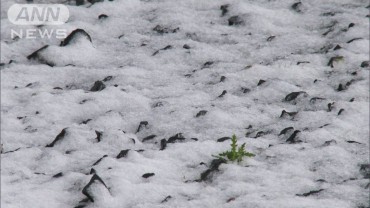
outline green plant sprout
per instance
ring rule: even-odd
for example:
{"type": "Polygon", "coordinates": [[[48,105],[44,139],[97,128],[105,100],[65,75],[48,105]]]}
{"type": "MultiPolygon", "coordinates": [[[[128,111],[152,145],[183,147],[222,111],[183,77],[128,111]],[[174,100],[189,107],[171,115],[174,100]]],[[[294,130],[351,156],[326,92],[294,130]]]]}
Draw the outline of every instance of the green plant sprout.
{"type": "Polygon", "coordinates": [[[221,159],[226,159],[232,162],[237,161],[237,162],[241,162],[243,159],[243,157],[252,157],[256,156],[252,153],[248,152],[245,151],[245,145],[247,144],[243,143],[239,148],[237,144],[237,139],[235,135],[233,135],[231,141],[232,141],[231,146],[231,150],[220,153],[218,156],[213,156],[221,159]]]}

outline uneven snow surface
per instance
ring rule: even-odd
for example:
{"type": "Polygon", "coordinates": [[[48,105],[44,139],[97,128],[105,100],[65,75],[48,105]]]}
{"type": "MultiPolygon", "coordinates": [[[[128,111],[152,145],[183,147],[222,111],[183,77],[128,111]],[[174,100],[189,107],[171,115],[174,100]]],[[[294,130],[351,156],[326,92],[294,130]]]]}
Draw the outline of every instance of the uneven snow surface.
{"type": "Polygon", "coordinates": [[[3,146],[1,157],[1,208],[65,208],[69,207],[104,208],[296,208],[368,208],[370,170],[369,153],[369,2],[364,0],[302,0],[300,4],[293,0],[221,0],[119,0],[88,3],[77,7],[75,1],[56,0],[52,2],[66,4],[70,12],[69,22],[60,26],[16,26],[7,20],[7,9],[16,2],[23,3],[27,1],[1,0],[1,142],[3,146]],[[61,38],[11,39],[10,28],[67,29],[69,34],[76,29],[81,29],[67,45],[61,46],[61,38]],[[215,164],[214,156],[230,148],[230,140],[216,142],[223,137],[230,137],[234,134],[239,138],[238,144],[246,143],[246,150],[257,155],[240,163],[215,164]],[[50,45],[30,57],[26,57],[46,45],[50,45]],[[104,13],[108,18],[97,18],[104,13]]]}

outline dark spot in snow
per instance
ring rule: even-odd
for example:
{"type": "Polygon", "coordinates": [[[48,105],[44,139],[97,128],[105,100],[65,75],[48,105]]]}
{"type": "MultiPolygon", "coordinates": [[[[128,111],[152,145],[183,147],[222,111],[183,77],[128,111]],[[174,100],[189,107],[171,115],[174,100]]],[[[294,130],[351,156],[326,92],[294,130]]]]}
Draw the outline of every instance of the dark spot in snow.
{"type": "Polygon", "coordinates": [[[44,173],[36,172],[33,174],[40,175],[47,175],[44,173]]]}
{"type": "Polygon", "coordinates": [[[302,3],[301,2],[297,2],[295,3],[290,7],[293,9],[293,10],[299,13],[303,10],[301,10],[302,3]]]}
{"type": "Polygon", "coordinates": [[[340,45],[336,45],[333,50],[338,50],[342,48],[340,45]]]}
{"type": "Polygon", "coordinates": [[[220,81],[220,82],[224,82],[226,79],[226,77],[225,76],[221,76],[220,81]]]}
{"type": "Polygon", "coordinates": [[[325,124],[321,126],[318,128],[322,128],[328,126],[329,126],[329,124],[325,124]]]}
{"type": "Polygon", "coordinates": [[[370,65],[370,61],[363,61],[360,66],[363,68],[369,67],[370,65]]]}
{"type": "Polygon", "coordinates": [[[354,98],[352,98],[348,101],[351,102],[352,102],[356,99],[354,98]]]}
{"type": "Polygon", "coordinates": [[[248,88],[246,88],[242,87],[241,89],[243,93],[249,93],[251,90],[248,88]]]}
{"type": "Polygon", "coordinates": [[[186,44],[184,44],[183,47],[185,49],[190,49],[190,46],[186,44]]]}
{"type": "Polygon", "coordinates": [[[296,65],[299,65],[305,63],[311,63],[307,61],[298,61],[296,65]]]}
{"type": "Polygon", "coordinates": [[[346,88],[342,86],[344,85],[340,84],[339,85],[337,89],[337,91],[344,91],[345,89],[346,88]]]}
{"type": "Polygon", "coordinates": [[[96,172],[97,171],[93,168],[92,167],[89,173],[91,176],[91,174],[95,174],[96,172]]]}
{"type": "Polygon", "coordinates": [[[310,103],[314,104],[315,103],[318,101],[326,100],[324,99],[326,98],[314,97],[310,99],[310,103]]]}
{"type": "Polygon", "coordinates": [[[331,111],[334,107],[335,102],[331,102],[333,103],[328,103],[327,107],[328,105],[328,112],[332,112],[331,111]]]}
{"type": "Polygon", "coordinates": [[[97,160],[92,166],[98,165],[104,158],[108,156],[109,155],[104,155],[104,156],[97,160]]]}
{"type": "Polygon", "coordinates": [[[115,157],[118,159],[124,157],[126,157],[128,153],[130,150],[131,149],[128,149],[120,151],[120,153],[115,157]]]}
{"type": "Polygon", "coordinates": [[[202,69],[207,68],[208,68],[215,63],[212,61],[208,61],[203,64],[202,69]]]}
{"type": "Polygon", "coordinates": [[[179,29],[178,27],[174,29],[172,29],[159,25],[158,25],[154,27],[153,30],[154,31],[160,34],[169,33],[176,33],[179,29]]]}
{"type": "Polygon", "coordinates": [[[364,39],[362,38],[354,38],[346,42],[349,43],[350,43],[354,41],[364,39]]]}
{"type": "Polygon", "coordinates": [[[312,195],[317,194],[325,189],[320,189],[318,190],[314,190],[306,193],[300,194],[296,194],[296,196],[305,197],[312,195]]]}
{"type": "Polygon", "coordinates": [[[363,144],[361,143],[356,141],[348,140],[345,142],[349,143],[358,144],[363,144]]]}
{"type": "Polygon", "coordinates": [[[364,177],[366,179],[370,179],[370,164],[361,164],[360,167],[360,172],[364,177]]]}
{"type": "Polygon", "coordinates": [[[337,13],[333,12],[325,12],[327,13],[322,13],[321,16],[333,16],[337,13]]]}
{"type": "Polygon", "coordinates": [[[231,26],[236,25],[240,25],[244,23],[244,21],[241,17],[237,16],[233,16],[229,18],[228,21],[228,25],[231,26]]]}
{"type": "Polygon", "coordinates": [[[344,110],[345,109],[340,109],[337,115],[340,115],[344,110]]]}
{"type": "Polygon", "coordinates": [[[298,91],[300,92],[292,92],[286,96],[284,100],[290,102],[288,101],[292,101],[295,100],[298,96],[302,94],[306,96],[307,96],[307,93],[303,91],[298,91]]]}
{"type": "Polygon", "coordinates": [[[287,143],[292,144],[302,142],[301,140],[297,140],[297,138],[296,138],[299,132],[300,134],[300,131],[299,130],[295,130],[291,136],[286,140],[287,143]]]}
{"type": "Polygon", "coordinates": [[[75,43],[81,38],[87,39],[88,41],[92,42],[92,40],[90,36],[85,30],[81,29],[77,29],[73,31],[60,43],[61,48],[62,47],[72,44],[70,43],[75,43]]]}
{"type": "Polygon", "coordinates": [[[60,87],[55,87],[52,89],[59,90],[64,90],[60,87]]]}
{"type": "Polygon", "coordinates": [[[269,131],[261,131],[257,132],[257,133],[254,138],[256,138],[269,134],[269,131]]]}
{"type": "Polygon", "coordinates": [[[359,180],[356,178],[348,178],[350,179],[343,180],[343,183],[348,181],[359,180]]]}
{"type": "Polygon", "coordinates": [[[269,42],[273,40],[273,38],[274,40],[276,36],[271,36],[267,38],[268,43],[269,42]]]}
{"type": "Polygon", "coordinates": [[[226,163],[226,160],[221,158],[216,159],[212,160],[210,167],[210,168],[205,171],[201,173],[200,179],[196,180],[196,182],[200,182],[204,181],[209,180],[212,174],[212,172],[218,171],[219,166],[223,163],[226,163]]]}
{"type": "Polygon", "coordinates": [[[37,50],[28,56],[27,57],[28,60],[35,60],[42,64],[45,64],[51,67],[55,66],[55,64],[46,60],[45,58],[40,55],[41,52],[45,50],[50,46],[48,45],[46,45],[41,48],[37,50]]]}
{"type": "Polygon", "coordinates": [[[162,102],[158,102],[154,104],[153,107],[154,108],[163,106],[163,103],[162,102]]]}
{"type": "Polygon", "coordinates": [[[315,181],[318,182],[323,182],[321,183],[325,182],[326,184],[327,181],[323,179],[319,179],[315,181]]]}
{"type": "Polygon", "coordinates": [[[228,203],[229,203],[236,200],[236,198],[234,197],[232,197],[228,199],[227,202],[228,203]]]}
{"type": "Polygon", "coordinates": [[[334,67],[334,63],[339,61],[343,60],[344,57],[342,56],[334,56],[336,57],[331,57],[327,65],[328,67],[329,65],[332,69],[334,67]]]}
{"type": "Polygon", "coordinates": [[[260,79],[257,85],[258,86],[259,86],[266,82],[266,81],[261,79],[261,81],[260,79]]]}
{"type": "Polygon", "coordinates": [[[79,6],[84,4],[84,0],[76,0],[76,6],[79,6]]]}
{"type": "Polygon", "coordinates": [[[332,139],[333,140],[325,141],[323,145],[324,146],[328,146],[333,144],[337,144],[336,140],[332,139]]]}
{"type": "Polygon", "coordinates": [[[166,139],[162,139],[160,142],[160,150],[164,150],[167,146],[167,140],[166,139]]]}
{"type": "Polygon", "coordinates": [[[289,118],[293,119],[294,117],[295,116],[299,113],[297,112],[288,112],[284,110],[281,112],[280,118],[289,118]]]}
{"type": "Polygon", "coordinates": [[[87,119],[83,121],[79,124],[86,124],[92,120],[93,119],[87,119]]]}
{"type": "Polygon", "coordinates": [[[56,137],[53,142],[45,146],[48,147],[52,147],[59,141],[60,141],[66,136],[67,132],[67,128],[64,128],[56,137]]]}
{"type": "Polygon", "coordinates": [[[106,82],[112,80],[113,76],[108,76],[106,77],[101,81],[106,82]]]}
{"type": "Polygon", "coordinates": [[[95,130],[96,135],[97,137],[96,138],[97,142],[100,142],[102,139],[103,132],[95,130]]]}
{"type": "Polygon", "coordinates": [[[198,117],[206,115],[208,111],[204,110],[199,111],[196,115],[196,117],[198,117]]]}
{"type": "MultiPolygon", "coordinates": [[[[319,53],[328,53],[328,52],[332,47],[333,49],[333,45],[331,44],[327,45],[324,45],[321,49],[320,47],[319,53]]],[[[333,31],[331,30],[327,31],[329,32],[333,31]]],[[[325,35],[325,34],[326,33],[322,34],[325,35]]]]}
{"type": "Polygon", "coordinates": [[[292,127],[288,127],[284,129],[279,133],[279,137],[280,135],[284,135],[289,132],[295,129],[292,127]]]}
{"type": "Polygon", "coordinates": [[[153,56],[157,55],[159,52],[159,50],[155,51],[152,55],[153,56]]]}
{"type": "Polygon", "coordinates": [[[155,135],[152,135],[148,136],[142,139],[142,142],[145,142],[153,139],[157,136],[155,135]]]}
{"type": "Polygon", "coordinates": [[[221,5],[220,8],[221,12],[222,10],[221,17],[228,13],[228,9],[230,5],[228,4],[224,4],[226,5],[221,5]]]}
{"type": "Polygon", "coordinates": [[[246,137],[248,137],[257,130],[251,129],[252,130],[248,131],[247,130],[246,137]]]}
{"type": "Polygon", "coordinates": [[[59,173],[58,173],[52,176],[54,178],[58,178],[63,176],[63,173],[61,172],[59,173]]]}
{"type": "Polygon", "coordinates": [[[165,197],[165,199],[161,201],[161,203],[165,203],[166,202],[173,197],[169,195],[170,196],[165,197]]]}
{"type": "Polygon", "coordinates": [[[95,92],[100,91],[106,88],[105,84],[101,81],[97,80],[99,81],[96,81],[90,90],[90,91],[95,92]]]}
{"type": "Polygon", "coordinates": [[[217,97],[221,98],[228,93],[227,92],[226,90],[222,90],[224,91],[221,93],[222,94],[217,97]]]}
{"type": "Polygon", "coordinates": [[[141,121],[136,132],[136,133],[140,132],[143,128],[148,126],[149,122],[148,124],[148,121],[141,121]]]}
{"type": "Polygon", "coordinates": [[[147,178],[151,177],[155,175],[154,173],[146,173],[142,175],[143,178],[147,178]]]}
{"type": "Polygon", "coordinates": [[[21,149],[22,148],[17,148],[17,149],[5,152],[2,152],[2,154],[5,154],[15,152],[21,149]]]}
{"type": "Polygon", "coordinates": [[[105,19],[109,17],[105,14],[102,14],[98,16],[98,19],[105,19]]]}
{"type": "Polygon", "coordinates": [[[102,179],[96,174],[94,174],[88,184],[83,188],[82,193],[92,202],[94,202],[94,199],[95,195],[93,193],[94,189],[93,191],[91,187],[94,183],[95,184],[105,187],[107,189],[108,193],[109,191],[106,185],[102,179]]]}
{"type": "Polygon", "coordinates": [[[198,138],[191,138],[192,140],[197,141],[198,141],[198,138]]]}
{"type": "Polygon", "coordinates": [[[324,36],[328,35],[330,32],[334,31],[334,27],[330,27],[327,31],[322,34],[324,36]]]}
{"type": "Polygon", "coordinates": [[[157,55],[161,50],[165,50],[172,49],[172,46],[171,45],[167,45],[167,46],[154,52],[152,55],[153,56],[157,55]]]}
{"type": "Polygon", "coordinates": [[[32,128],[32,126],[30,125],[28,126],[24,129],[24,130],[30,133],[32,133],[37,132],[37,128],[32,128]]]}
{"type": "Polygon", "coordinates": [[[172,49],[172,46],[171,45],[167,45],[167,46],[159,50],[165,50],[172,49]]]}
{"type": "Polygon", "coordinates": [[[223,142],[227,140],[231,140],[231,138],[229,137],[224,137],[217,139],[217,142],[223,142]]]}
{"type": "Polygon", "coordinates": [[[183,137],[182,133],[179,133],[171,137],[167,140],[167,143],[174,143],[178,141],[181,141],[185,140],[185,137],[183,137]]]}
{"type": "Polygon", "coordinates": [[[76,208],[86,208],[84,207],[88,206],[89,199],[87,198],[83,199],[82,199],[77,206],[73,207],[76,208]]]}
{"type": "Polygon", "coordinates": [[[144,152],[146,150],[142,149],[139,149],[134,151],[138,152],[144,152]]]}

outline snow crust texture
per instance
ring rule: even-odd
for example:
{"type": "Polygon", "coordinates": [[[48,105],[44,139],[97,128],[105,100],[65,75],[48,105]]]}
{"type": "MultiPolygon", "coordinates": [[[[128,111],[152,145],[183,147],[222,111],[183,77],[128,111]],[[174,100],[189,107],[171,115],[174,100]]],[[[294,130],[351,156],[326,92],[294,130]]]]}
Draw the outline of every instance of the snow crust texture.
{"type": "MultiPolygon", "coordinates": [[[[369,2],[364,0],[319,1],[265,0],[258,1],[214,0],[152,0],[76,1],[52,1],[66,4],[70,12],[69,22],[57,28],[67,29],[70,35],[67,39],[47,38],[11,38],[9,30],[22,28],[53,29],[57,26],[16,26],[9,22],[6,15],[7,9],[19,0],[1,0],[1,142],[3,146],[1,157],[1,208],[64,208],[68,207],[105,208],[245,208],[358,208],[369,207],[369,182],[370,174],[369,149],[369,2]],[[216,160],[213,156],[230,149],[230,138],[234,133],[239,139],[239,144],[246,143],[246,150],[256,155],[238,164],[216,160]]],[[[47,2],[34,0],[35,4],[47,2]]]]}

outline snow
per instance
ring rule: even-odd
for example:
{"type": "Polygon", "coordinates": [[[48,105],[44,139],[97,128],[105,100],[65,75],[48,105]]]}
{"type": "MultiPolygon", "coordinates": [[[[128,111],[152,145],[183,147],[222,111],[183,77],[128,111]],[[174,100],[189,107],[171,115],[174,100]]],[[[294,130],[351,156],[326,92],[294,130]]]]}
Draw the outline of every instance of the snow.
{"type": "MultiPolygon", "coordinates": [[[[1,157],[1,207],[12,208],[35,207],[75,207],[79,205],[89,208],[206,207],[282,207],[287,208],[368,207],[369,178],[360,170],[363,164],[369,164],[369,67],[361,67],[362,61],[369,61],[369,35],[368,2],[363,0],[319,1],[302,1],[298,12],[291,8],[295,1],[252,1],[224,0],[216,1],[176,0],[115,0],[75,6],[75,0],[67,3],[71,17],[65,25],[41,27],[67,29],[69,33],[79,28],[85,30],[93,41],[80,37],[67,46],[60,46],[61,39],[11,39],[9,30],[22,27],[10,24],[5,14],[15,0],[1,0],[1,142],[3,146],[1,157]],[[218,138],[229,137],[234,134],[239,138],[238,144],[246,143],[246,150],[257,155],[240,163],[221,164],[218,171],[213,172],[210,180],[197,182],[201,174],[208,169],[215,155],[229,149],[230,140],[217,143],[218,138]],[[49,45],[39,56],[55,66],[49,66],[38,60],[27,60],[28,56],[45,45],[49,45]],[[296,139],[302,141],[291,144],[286,141],[294,131],[278,136],[288,126],[300,131],[296,139]],[[169,144],[161,151],[161,140],[169,138],[181,132],[185,140],[169,144]],[[238,15],[244,22],[239,25],[228,25],[228,18],[238,15]],[[96,92],[89,91],[96,81],[102,81],[106,87],[96,92]],[[290,92],[305,92],[292,101],[283,100],[290,92]],[[66,135],[52,147],[46,147],[65,129],[66,135]],[[88,197],[81,192],[86,187],[94,201],[80,202],[88,197]],[[332,67],[328,66],[329,59],[343,55],[343,60],[334,62],[332,67]],[[283,110],[298,113],[294,116],[279,117],[283,110]],[[229,4],[228,11],[223,17],[219,6],[229,4]],[[152,30],[158,25],[169,32],[161,34],[152,30]],[[120,151],[130,149],[125,157],[116,158],[120,151]],[[137,132],[140,121],[148,121],[147,125],[137,132]],[[87,187],[95,173],[104,181],[95,180],[87,187]],[[152,140],[141,142],[148,135],[157,135],[152,140]],[[155,173],[152,177],[142,178],[145,173],[155,173]],[[100,14],[109,15],[106,19],[97,19],[100,14]],[[203,116],[195,117],[202,110],[208,111],[203,116]],[[95,131],[102,132],[100,143],[95,131]],[[329,112],[328,103],[335,103],[329,112]],[[303,195],[321,189],[318,193],[303,195]],[[361,39],[346,43],[356,37],[361,39]],[[182,48],[186,43],[191,49],[182,48]],[[345,89],[338,91],[339,84],[345,89]],[[260,80],[267,81],[257,86],[260,80]],[[337,44],[341,49],[333,50],[337,44]],[[109,75],[112,79],[104,81],[109,75]]],[[[66,3],[59,0],[54,3],[66,3]]]]}

